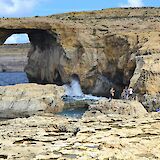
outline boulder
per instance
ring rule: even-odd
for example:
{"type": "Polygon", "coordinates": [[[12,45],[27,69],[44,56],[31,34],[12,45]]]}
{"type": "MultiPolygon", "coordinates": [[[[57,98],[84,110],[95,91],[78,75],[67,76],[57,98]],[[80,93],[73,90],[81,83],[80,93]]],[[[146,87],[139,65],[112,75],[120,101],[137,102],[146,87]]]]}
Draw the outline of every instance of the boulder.
{"type": "Polygon", "coordinates": [[[64,108],[63,107],[64,104],[60,97],[64,94],[64,90],[63,87],[61,87],[54,85],[49,84],[49,85],[28,84],[17,84],[19,85],[12,86],[0,87],[0,117],[3,118],[11,118],[29,116],[35,114],[46,113],[55,113],[60,111],[64,108]]]}
{"type": "Polygon", "coordinates": [[[107,98],[103,98],[101,99],[95,104],[89,106],[89,109],[92,110],[98,110],[103,113],[106,114],[117,114],[131,116],[135,117],[136,116],[140,117],[146,115],[147,113],[147,112],[141,103],[137,101],[121,100],[108,100],[107,98]]]}

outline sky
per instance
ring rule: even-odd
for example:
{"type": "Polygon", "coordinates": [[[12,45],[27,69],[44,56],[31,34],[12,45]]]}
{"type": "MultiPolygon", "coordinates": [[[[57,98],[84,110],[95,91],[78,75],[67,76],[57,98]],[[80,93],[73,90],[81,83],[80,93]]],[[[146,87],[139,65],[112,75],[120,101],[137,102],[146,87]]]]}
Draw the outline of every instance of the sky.
{"type": "MultiPolygon", "coordinates": [[[[96,10],[100,10],[106,8],[128,7],[160,7],[160,0],[0,0],[0,17],[21,17],[38,16],[42,16],[55,14],[73,11],[83,11],[96,10]]],[[[26,34],[22,34],[19,38],[18,35],[12,35],[9,40],[9,38],[8,38],[6,43],[10,43],[14,42],[16,43],[20,43],[20,41],[28,41],[28,38],[26,34]]]]}

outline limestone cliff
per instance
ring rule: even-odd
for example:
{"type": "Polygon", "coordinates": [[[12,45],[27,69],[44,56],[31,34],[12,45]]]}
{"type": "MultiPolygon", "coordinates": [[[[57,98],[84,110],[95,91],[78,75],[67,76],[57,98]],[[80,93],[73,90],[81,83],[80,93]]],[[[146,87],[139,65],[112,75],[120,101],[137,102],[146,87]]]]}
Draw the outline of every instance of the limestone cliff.
{"type": "Polygon", "coordinates": [[[25,67],[27,64],[27,55],[30,48],[30,45],[28,44],[7,44],[3,45],[0,45],[0,72],[16,72],[20,71],[23,72],[25,67]]]}
{"type": "MultiPolygon", "coordinates": [[[[122,8],[120,9],[107,9],[99,11],[85,12],[75,12],[57,15],[53,15],[45,17],[19,18],[5,19],[0,19],[0,43],[3,44],[6,39],[11,35],[15,33],[27,33],[31,43],[31,47],[28,56],[29,60],[25,70],[31,82],[46,83],[55,83],[60,85],[69,80],[71,74],[75,73],[79,75],[81,80],[81,84],[84,91],[98,95],[107,95],[110,87],[113,85],[119,93],[123,87],[129,84],[136,88],[139,94],[149,93],[147,94],[158,94],[160,91],[160,87],[156,86],[160,78],[160,72],[157,66],[159,66],[160,62],[159,58],[156,59],[156,63],[153,63],[154,59],[154,54],[159,55],[160,51],[160,8],[122,8]],[[146,58],[149,54],[152,65],[148,62],[145,67],[148,69],[139,68],[139,63],[136,57],[139,56],[146,58]],[[140,80],[144,75],[145,72],[151,80],[145,79],[143,81],[145,85],[139,85],[142,81],[140,80]],[[151,74],[153,68],[157,68],[156,73],[151,74]],[[139,78],[133,78],[138,71],[139,78]],[[150,68],[146,66],[150,64],[150,68]]],[[[117,91],[117,97],[119,94],[117,91]]]]}

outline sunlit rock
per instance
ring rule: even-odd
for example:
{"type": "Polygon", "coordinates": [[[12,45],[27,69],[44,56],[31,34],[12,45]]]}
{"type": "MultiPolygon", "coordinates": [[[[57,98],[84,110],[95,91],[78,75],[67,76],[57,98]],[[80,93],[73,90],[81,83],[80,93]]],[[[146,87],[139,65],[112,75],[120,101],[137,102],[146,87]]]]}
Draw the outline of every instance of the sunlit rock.
{"type": "Polygon", "coordinates": [[[63,110],[64,103],[61,99],[61,96],[64,95],[64,91],[63,87],[59,87],[55,85],[47,85],[27,84],[20,84],[18,85],[12,86],[0,87],[0,118],[10,118],[21,117],[25,117],[37,114],[52,113],[56,113],[63,110]]]}

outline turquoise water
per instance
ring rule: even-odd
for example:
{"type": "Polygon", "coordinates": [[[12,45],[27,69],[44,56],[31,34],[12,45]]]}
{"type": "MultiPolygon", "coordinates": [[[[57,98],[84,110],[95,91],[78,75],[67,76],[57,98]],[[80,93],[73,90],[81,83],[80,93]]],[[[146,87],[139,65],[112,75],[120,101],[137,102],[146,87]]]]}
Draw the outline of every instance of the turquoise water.
{"type": "Polygon", "coordinates": [[[60,115],[73,118],[81,118],[85,112],[86,111],[88,110],[88,107],[78,107],[80,108],[76,108],[66,109],[59,113],[57,114],[60,115]]]}
{"type": "Polygon", "coordinates": [[[23,83],[28,83],[28,79],[26,73],[24,72],[0,72],[0,86],[1,86],[13,85],[23,83]]]}

